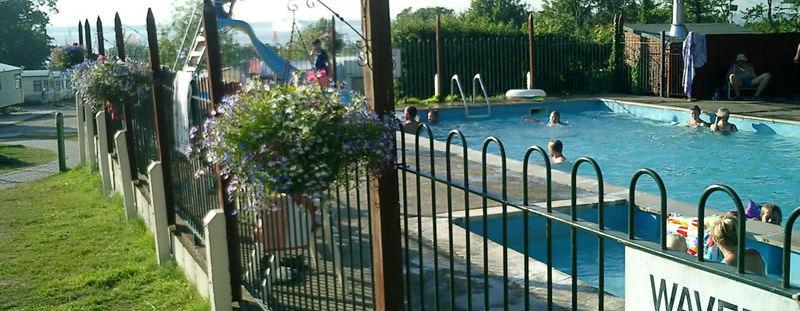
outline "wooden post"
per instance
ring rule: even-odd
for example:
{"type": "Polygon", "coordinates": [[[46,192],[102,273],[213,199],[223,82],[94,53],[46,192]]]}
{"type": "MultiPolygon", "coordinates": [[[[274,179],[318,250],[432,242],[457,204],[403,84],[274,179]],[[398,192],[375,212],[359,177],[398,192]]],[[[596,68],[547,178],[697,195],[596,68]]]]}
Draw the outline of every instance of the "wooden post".
{"type": "Polygon", "coordinates": [[[93,59],[92,54],[92,48],[91,35],[90,26],[87,18],[84,23],[84,31],[85,39],[86,47],[85,45],[87,58],[89,60],[93,59]]]}
{"type": "Polygon", "coordinates": [[[153,100],[156,135],[159,147],[158,149],[159,159],[162,165],[167,215],[167,223],[170,227],[175,224],[175,214],[171,164],[171,152],[168,141],[171,136],[169,135],[169,127],[166,121],[166,101],[164,97],[162,75],[158,47],[158,42],[154,17],[151,9],[149,7],[147,15],[147,25],[148,41],[153,79],[153,100]]]}
{"type": "Polygon", "coordinates": [[[440,16],[441,15],[437,14],[436,19],[435,29],[436,59],[437,72],[436,79],[436,89],[438,90],[438,94],[436,94],[438,102],[441,103],[444,101],[443,90],[443,86],[442,82],[443,76],[441,58],[441,49],[440,26],[440,16]]]}
{"type": "Polygon", "coordinates": [[[666,97],[665,90],[665,82],[666,72],[665,68],[666,62],[665,35],[665,31],[660,31],[660,39],[659,43],[660,53],[659,86],[659,97],[666,97]]]}
{"type": "Polygon", "coordinates": [[[115,15],[115,27],[114,25],[115,33],[115,41],[119,60],[125,61],[126,57],[124,45],[124,37],[122,29],[121,20],[119,16],[118,11],[115,15]]]}
{"type": "Polygon", "coordinates": [[[81,46],[81,48],[84,44],[83,31],[83,26],[81,21],[80,20],[78,24],[79,42],[79,46],[81,46]]]}
{"type": "MultiPolygon", "coordinates": [[[[217,180],[219,192],[220,205],[225,213],[225,219],[228,245],[228,252],[230,275],[230,282],[232,293],[232,299],[235,301],[241,301],[241,267],[240,250],[238,230],[238,221],[235,214],[235,207],[229,199],[227,191],[227,181],[220,172],[219,166],[217,169],[217,180]]],[[[220,50],[215,8],[211,0],[204,0],[203,15],[203,22],[204,34],[207,46],[206,58],[210,84],[209,93],[213,109],[220,103],[223,95],[223,88],[220,50]]]]}
{"type": "Polygon", "coordinates": [[[534,33],[533,18],[533,14],[531,13],[528,18],[528,28],[529,50],[529,70],[528,85],[529,89],[534,89],[534,33]]]}
{"type": "MultiPolygon", "coordinates": [[[[400,217],[397,170],[389,169],[380,174],[370,175],[371,202],[369,207],[371,211],[373,268],[376,310],[402,310],[404,306],[402,256],[400,217]]],[[[382,116],[393,116],[395,108],[393,90],[389,8],[389,0],[365,0],[364,5],[363,27],[367,40],[367,58],[369,66],[364,66],[364,84],[365,94],[369,101],[370,108],[382,116]]]]}
{"type": "MultiPolygon", "coordinates": [[[[128,147],[127,150],[131,174],[131,180],[138,180],[136,153],[134,134],[132,122],[133,107],[130,101],[126,100],[123,104],[123,116],[125,124],[125,139],[128,147]]],[[[117,12],[115,15],[115,40],[119,59],[125,61],[126,59],[124,43],[124,37],[122,29],[121,20],[117,12]]]]}
{"type": "Polygon", "coordinates": [[[102,22],[99,16],[97,18],[96,25],[97,29],[96,29],[98,44],[98,54],[101,55],[105,55],[104,41],[103,30],[102,22]]]}
{"type": "Polygon", "coordinates": [[[334,82],[336,82],[336,39],[335,20],[335,16],[332,15],[329,28],[330,40],[329,44],[330,66],[330,71],[327,76],[334,82]]]}

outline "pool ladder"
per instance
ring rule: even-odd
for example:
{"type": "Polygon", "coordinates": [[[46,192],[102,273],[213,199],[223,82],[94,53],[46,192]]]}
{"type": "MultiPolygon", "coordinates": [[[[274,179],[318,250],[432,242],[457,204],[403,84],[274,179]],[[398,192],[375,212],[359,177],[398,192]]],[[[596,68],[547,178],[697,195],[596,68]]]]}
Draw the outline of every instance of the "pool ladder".
{"type": "Polygon", "coordinates": [[[470,115],[469,113],[468,104],[462,87],[460,83],[460,80],[457,74],[456,74],[451,77],[451,89],[450,93],[451,95],[455,92],[454,88],[457,87],[463,103],[465,111],[465,118],[486,118],[490,117],[491,113],[491,106],[486,89],[480,74],[473,75],[472,83],[472,90],[471,105],[475,105],[475,99],[478,85],[480,87],[482,92],[486,103],[487,109],[487,113],[484,115],[470,115]]]}

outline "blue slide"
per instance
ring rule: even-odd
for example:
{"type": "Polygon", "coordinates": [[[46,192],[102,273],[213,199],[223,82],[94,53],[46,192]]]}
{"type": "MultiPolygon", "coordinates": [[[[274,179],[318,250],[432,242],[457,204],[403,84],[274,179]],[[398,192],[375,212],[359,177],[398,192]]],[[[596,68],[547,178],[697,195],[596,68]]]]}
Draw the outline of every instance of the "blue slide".
{"type": "Polygon", "coordinates": [[[256,36],[251,26],[246,22],[239,20],[230,19],[228,15],[224,11],[221,5],[222,1],[216,1],[217,15],[217,25],[219,29],[227,27],[234,28],[246,33],[257,52],[266,65],[272,70],[275,75],[276,80],[288,80],[292,72],[297,71],[297,69],[288,62],[282,58],[275,52],[261,42],[256,36]]]}

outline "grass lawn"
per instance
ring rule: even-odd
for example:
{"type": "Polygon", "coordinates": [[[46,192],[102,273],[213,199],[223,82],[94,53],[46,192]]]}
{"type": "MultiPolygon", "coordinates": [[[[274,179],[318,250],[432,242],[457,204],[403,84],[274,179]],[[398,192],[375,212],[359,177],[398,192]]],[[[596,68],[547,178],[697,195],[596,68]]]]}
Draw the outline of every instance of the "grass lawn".
{"type": "Polygon", "coordinates": [[[26,168],[45,164],[57,160],[57,154],[49,150],[37,148],[27,147],[16,144],[0,144],[0,174],[6,173],[26,168]]]}
{"type": "Polygon", "coordinates": [[[208,304],[196,291],[174,264],[161,268],[156,264],[153,238],[141,220],[126,222],[122,200],[118,196],[110,198],[103,195],[98,175],[90,173],[86,168],[80,168],[32,183],[0,191],[0,298],[0,310],[14,309],[31,310],[208,310],[208,304]]]}

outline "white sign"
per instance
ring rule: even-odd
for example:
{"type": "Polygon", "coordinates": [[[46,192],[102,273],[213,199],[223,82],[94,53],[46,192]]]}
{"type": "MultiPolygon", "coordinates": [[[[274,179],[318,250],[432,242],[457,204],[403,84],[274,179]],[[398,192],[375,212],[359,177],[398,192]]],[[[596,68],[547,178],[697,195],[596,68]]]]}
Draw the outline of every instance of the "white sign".
{"type": "Polygon", "coordinates": [[[681,310],[704,311],[710,310],[719,311],[800,310],[800,304],[791,298],[776,294],[717,275],[628,247],[625,249],[625,310],[681,311],[681,310]]]}
{"type": "Polygon", "coordinates": [[[398,48],[394,48],[392,49],[393,71],[393,77],[397,78],[401,76],[401,50],[398,48]]]}

